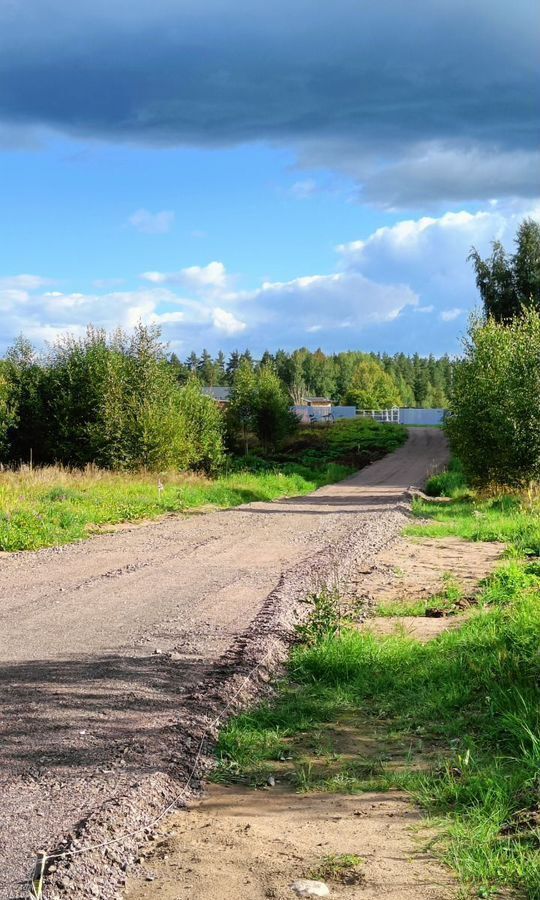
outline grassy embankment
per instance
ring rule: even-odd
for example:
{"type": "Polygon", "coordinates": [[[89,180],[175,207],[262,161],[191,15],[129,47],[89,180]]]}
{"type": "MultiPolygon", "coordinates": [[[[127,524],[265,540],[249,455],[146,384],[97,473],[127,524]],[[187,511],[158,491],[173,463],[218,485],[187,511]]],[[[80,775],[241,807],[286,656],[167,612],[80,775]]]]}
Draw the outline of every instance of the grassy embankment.
{"type": "Polygon", "coordinates": [[[344,479],[358,467],[395,449],[405,440],[406,432],[401,427],[361,420],[339,423],[332,427],[302,431],[290,441],[279,456],[271,459],[255,456],[230,462],[227,471],[212,478],[201,475],[169,472],[158,475],[146,472],[119,473],[90,468],[83,471],[52,467],[0,472],[0,550],[9,551],[35,549],[63,544],[82,539],[96,531],[120,523],[155,518],[165,514],[186,512],[204,507],[226,508],[253,501],[268,501],[282,497],[306,494],[321,486],[344,479]]]}
{"type": "MultiPolygon", "coordinates": [[[[350,627],[336,628],[336,610],[329,598],[318,599],[313,624],[291,655],[287,677],[278,687],[276,700],[232,721],[220,737],[218,778],[243,777],[257,782],[271,772],[290,779],[294,789],[356,792],[402,788],[410,792],[437,825],[438,838],[433,846],[458,874],[465,896],[494,897],[509,889],[512,896],[540,899],[540,561],[540,506],[533,498],[514,495],[480,499],[469,491],[469,497],[445,505],[417,503],[416,512],[431,523],[413,525],[408,532],[417,535],[459,535],[472,540],[506,540],[509,559],[484,583],[464,625],[424,645],[405,635],[377,637],[350,627]],[[376,736],[381,753],[341,759],[334,743],[337,724],[376,736]],[[291,759],[284,775],[282,760],[291,759]]],[[[436,494],[446,487],[462,498],[465,486],[455,467],[428,487],[436,494]]],[[[451,613],[457,594],[452,579],[439,599],[451,613]]],[[[425,614],[426,603],[407,608],[407,614],[425,614]]]]}

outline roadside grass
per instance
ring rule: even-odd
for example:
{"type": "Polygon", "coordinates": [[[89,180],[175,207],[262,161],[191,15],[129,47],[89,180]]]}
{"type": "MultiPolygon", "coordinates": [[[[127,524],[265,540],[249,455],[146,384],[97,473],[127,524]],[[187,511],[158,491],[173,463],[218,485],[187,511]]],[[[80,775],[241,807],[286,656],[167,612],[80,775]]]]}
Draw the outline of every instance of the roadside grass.
{"type": "Polygon", "coordinates": [[[540,503],[525,496],[500,493],[494,496],[485,498],[474,496],[470,499],[457,500],[443,505],[433,504],[428,501],[414,500],[413,511],[416,516],[428,521],[413,524],[407,527],[404,533],[409,536],[431,537],[458,536],[471,541],[495,541],[509,544],[509,553],[531,557],[540,557],[540,503]]]}
{"type": "Polygon", "coordinates": [[[246,458],[229,458],[222,473],[212,478],[185,472],[169,472],[158,475],[147,472],[112,472],[90,467],[80,470],[58,467],[31,468],[24,465],[17,471],[0,471],[0,551],[32,550],[64,544],[83,539],[96,532],[117,525],[205,508],[230,508],[245,503],[305,495],[324,485],[337,482],[352,474],[357,468],[394,450],[406,440],[407,432],[402,426],[385,425],[367,420],[349,420],[330,426],[301,429],[288,443],[280,454],[269,457],[253,454],[246,458]]]}
{"type": "Polygon", "coordinates": [[[290,459],[310,467],[335,462],[358,468],[380,458],[386,454],[395,451],[406,441],[408,434],[407,429],[400,425],[390,423],[382,424],[374,420],[360,418],[339,421],[332,425],[316,425],[301,429],[287,440],[279,453],[273,455],[273,461],[286,465],[290,459]]]}
{"type": "Polygon", "coordinates": [[[446,470],[442,472],[432,476],[428,479],[425,491],[428,496],[437,497],[445,496],[453,499],[466,498],[471,497],[472,493],[467,483],[460,460],[454,456],[452,457],[446,470]]]}
{"type": "MultiPolygon", "coordinates": [[[[260,786],[269,775],[289,781],[294,790],[319,790],[348,793],[399,788],[409,791],[437,827],[431,846],[458,874],[466,896],[495,897],[501,893],[540,900],[540,563],[525,559],[521,553],[537,527],[535,509],[514,497],[481,502],[489,525],[482,533],[510,541],[513,557],[481,585],[476,605],[463,625],[423,644],[407,635],[378,636],[346,625],[340,630],[319,627],[312,639],[293,648],[285,679],[277,685],[275,699],[232,720],[219,737],[217,780],[242,778],[260,786]],[[344,753],[335,735],[344,722],[359,735],[375,735],[374,747],[344,753]]],[[[422,504],[421,515],[443,516],[442,525],[470,537],[468,508],[480,502],[445,506],[422,504]]]]}
{"type": "Polygon", "coordinates": [[[437,613],[444,615],[449,615],[460,610],[463,599],[462,589],[452,573],[445,573],[443,577],[444,586],[442,591],[425,600],[416,601],[404,600],[397,600],[380,603],[375,610],[375,615],[382,617],[411,616],[428,616],[437,613]]]}
{"type": "Polygon", "coordinates": [[[274,469],[258,473],[239,471],[213,479],[188,473],[165,473],[158,477],[149,473],[114,473],[90,467],[82,471],[53,467],[32,470],[25,468],[0,473],[0,551],[30,550],[59,545],[83,539],[96,532],[121,523],[154,518],[167,514],[187,512],[207,507],[227,508],[254,501],[270,501],[282,497],[307,494],[321,486],[341,480],[353,471],[348,467],[331,463],[311,470],[300,465],[295,472],[290,465],[286,472],[274,469]]]}

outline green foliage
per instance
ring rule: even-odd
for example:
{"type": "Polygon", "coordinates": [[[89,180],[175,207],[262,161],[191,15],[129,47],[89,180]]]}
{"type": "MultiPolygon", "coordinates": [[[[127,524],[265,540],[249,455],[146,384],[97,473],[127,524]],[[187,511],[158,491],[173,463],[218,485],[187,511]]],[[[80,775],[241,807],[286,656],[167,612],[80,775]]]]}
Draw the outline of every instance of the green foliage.
{"type": "Polygon", "coordinates": [[[374,359],[367,358],[356,365],[345,399],[346,404],[362,409],[380,409],[389,408],[401,405],[402,401],[396,381],[390,373],[385,371],[382,365],[374,359]]]}
{"type": "Polygon", "coordinates": [[[463,498],[469,496],[471,492],[466,480],[461,461],[455,455],[451,459],[447,470],[432,476],[428,480],[426,485],[425,492],[428,496],[435,497],[449,497],[453,499],[463,498]]]}
{"type": "Polygon", "coordinates": [[[306,494],[323,485],[342,479],[351,470],[332,464],[317,469],[289,466],[285,472],[274,468],[260,472],[238,471],[211,479],[200,476],[164,473],[158,477],[146,472],[124,474],[90,468],[81,472],[52,468],[0,472],[0,551],[34,550],[43,547],[56,546],[85,538],[97,530],[123,522],[129,522],[204,507],[227,508],[250,502],[275,500],[280,497],[306,494]]]}
{"type": "Polygon", "coordinates": [[[529,308],[540,310],[540,224],[532,219],[526,219],[520,225],[515,239],[516,252],[510,256],[499,241],[493,242],[491,258],[483,260],[476,249],[472,249],[469,257],[472,261],[475,269],[477,286],[482,298],[486,314],[500,322],[507,322],[529,308]]]}
{"type": "Polygon", "coordinates": [[[246,455],[249,450],[250,433],[255,436],[266,452],[280,444],[286,436],[298,429],[298,420],[290,410],[290,398],[271,364],[264,365],[255,372],[251,361],[244,358],[239,364],[236,370],[227,411],[227,423],[232,442],[241,439],[246,455]]]}
{"type": "Polygon", "coordinates": [[[13,461],[34,459],[38,463],[60,463],[81,467],[91,463],[114,469],[143,467],[150,470],[198,468],[210,470],[219,466],[223,459],[221,416],[212,400],[202,395],[198,383],[191,380],[182,387],[174,368],[166,358],[158,328],[138,325],[130,336],[118,331],[109,337],[104,331],[90,327],[82,339],[67,335],[57,341],[43,360],[38,360],[30,346],[21,339],[8,353],[4,367],[12,400],[11,420],[7,428],[7,456],[13,461]]]}
{"type": "Polygon", "coordinates": [[[366,390],[362,378],[352,384],[359,366],[376,373],[382,384],[369,380],[370,393],[358,398],[371,402],[358,404],[364,408],[385,405],[387,400],[399,402],[405,406],[420,406],[445,407],[452,379],[453,362],[446,356],[436,360],[433,356],[421,357],[416,353],[412,358],[400,352],[393,356],[353,351],[327,355],[320,349],[312,351],[302,347],[290,353],[280,350],[273,354],[266,350],[255,363],[247,352],[232,351],[227,364],[221,351],[213,361],[206,350],[199,356],[192,352],[183,365],[174,354],[169,359],[179,381],[184,382],[190,373],[196,374],[202,384],[209,386],[225,385],[233,386],[236,374],[242,361],[246,361],[255,372],[271,364],[294,403],[300,404],[306,396],[327,397],[337,404],[345,401],[349,390],[366,390]]]}
{"type": "Polygon", "coordinates": [[[16,423],[16,406],[13,394],[13,387],[9,377],[6,364],[0,361],[0,462],[4,462],[8,460],[9,456],[10,442],[10,432],[16,423]]]}
{"type": "Polygon", "coordinates": [[[528,311],[505,326],[491,318],[486,322],[473,320],[465,347],[465,356],[456,369],[447,429],[454,449],[461,460],[468,478],[483,484],[494,482],[512,485],[521,485],[540,476],[540,313],[528,311]]]}
{"type": "Polygon", "coordinates": [[[249,435],[254,430],[256,402],[256,378],[251,364],[244,360],[238,364],[235,370],[227,411],[227,424],[229,432],[233,439],[239,434],[241,437],[246,455],[249,449],[249,435]]]}
{"type": "Polygon", "coordinates": [[[338,635],[350,617],[350,603],[344,602],[338,590],[325,588],[316,594],[309,595],[304,602],[310,609],[310,614],[307,620],[296,627],[297,633],[305,645],[313,645],[324,639],[330,634],[338,635]]]}
{"type": "Polygon", "coordinates": [[[268,364],[260,369],[256,378],[253,415],[253,429],[263,447],[266,451],[279,445],[286,436],[297,430],[298,426],[298,419],[290,410],[290,399],[281,382],[272,367],[268,364]]]}

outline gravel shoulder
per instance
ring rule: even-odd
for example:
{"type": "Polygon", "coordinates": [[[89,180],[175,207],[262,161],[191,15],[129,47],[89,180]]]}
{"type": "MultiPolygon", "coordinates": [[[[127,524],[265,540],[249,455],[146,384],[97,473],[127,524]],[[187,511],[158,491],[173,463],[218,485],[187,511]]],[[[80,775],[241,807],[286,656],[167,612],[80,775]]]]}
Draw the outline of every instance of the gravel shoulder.
{"type": "MultiPolygon", "coordinates": [[[[1,845],[4,855],[1,900],[25,895],[21,886],[37,849],[93,843],[97,834],[112,834],[121,826],[135,828],[167,803],[185,777],[192,739],[212,711],[220,708],[243,665],[254,665],[274,645],[268,667],[278,660],[292,631],[297,604],[306,591],[334,576],[347,576],[347,567],[370,559],[397,536],[404,522],[404,493],[410,485],[421,486],[429,472],[446,461],[446,439],[438,429],[412,429],[406,446],[342,483],[326,487],[309,496],[204,515],[177,517],[99,537],[63,549],[0,555],[0,588],[2,709],[0,754],[3,806],[1,845]]],[[[127,849],[120,844],[97,859],[71,866],[68,874],[59,873],[47,897],[62,896],[62,877],[66,893],[80,897],[115,897],[122,880],[120,873],[138,845],[135,839],[127,849]]]]}

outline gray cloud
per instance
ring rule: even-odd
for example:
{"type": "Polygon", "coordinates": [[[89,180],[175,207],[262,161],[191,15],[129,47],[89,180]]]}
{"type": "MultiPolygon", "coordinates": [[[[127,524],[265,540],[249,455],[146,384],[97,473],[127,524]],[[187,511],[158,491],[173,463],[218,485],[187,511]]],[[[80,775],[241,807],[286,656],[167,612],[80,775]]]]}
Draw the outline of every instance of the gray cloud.
{"type": "Polygon", "coordinates": [[[48,128],[75,136],[163,145],[222,146],[261,139],[296,146],[305,161],[351,171],[364,185],[364,197],[375,202],[413,204],[437,197],[447,199],[524,194],[533,193],[536,180],[528,155],[538,145],[539,129],[533,87],[539,71],[535,0],[469,0],[413,0],[406,4],[399,0],[336,0],[331,4],[316,4],[309,0],[249,0],[153,0],[118,0],[112,3],[101,0],[27,0],[3,5],[0,14],[0,124],[27,136],[29,128],[48,128]],[[462,181],[470,153],[494,160],[488,185],[481,171],[462,181]],[[425,174],[409,158],[419,144],[438,148],[439,156],[432,149],[425,174]],[[410,187],[403,197],[398,182],[410,174],[410,187]],[[452,152],[455,165],[445,169],[442,158],[452,152]],[[389,171],[381,171],[380,158],[390,162],[389,171]],[[504,167],[517,166],[513,174],[504,167]]]}

